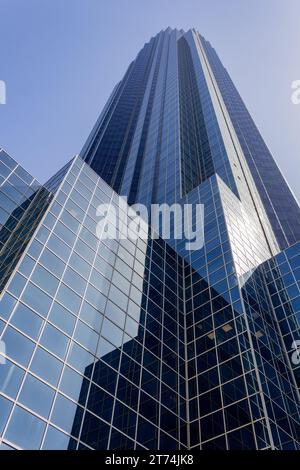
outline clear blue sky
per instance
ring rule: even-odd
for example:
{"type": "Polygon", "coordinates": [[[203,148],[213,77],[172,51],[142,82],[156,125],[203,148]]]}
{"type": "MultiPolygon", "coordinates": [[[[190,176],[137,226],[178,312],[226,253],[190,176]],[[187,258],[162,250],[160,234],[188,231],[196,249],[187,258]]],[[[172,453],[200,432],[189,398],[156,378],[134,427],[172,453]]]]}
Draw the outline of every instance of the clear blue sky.
{"type": "Polygon", "coordinates": [[[115,83],[121,79],[129,63],[149,38],[168,26],[186,29],[194,26],[214,45],[232,77],[278,163],[296,195],[300,200],[300,107],[291,103],[291,82],[300,78],[300,0],[0,0],[0,80],[5,80],[7,87],[7,105],[0,105],[0,143],[13,157],[42,182],[80,150],[115,83]]]}

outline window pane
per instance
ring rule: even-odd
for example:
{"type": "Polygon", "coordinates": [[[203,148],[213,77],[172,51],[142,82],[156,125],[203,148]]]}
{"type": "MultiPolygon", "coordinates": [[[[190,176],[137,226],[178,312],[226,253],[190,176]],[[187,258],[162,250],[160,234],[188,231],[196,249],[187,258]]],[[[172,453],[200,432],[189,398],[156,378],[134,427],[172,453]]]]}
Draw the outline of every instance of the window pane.
{"type": "Polygon", "coordinates": [[[87,323],[94,329],[99,332],[100,330],[103,318],[103,315],[93,307],[89,304],[86,302],[84,302],[81,309],[80,315],[81,319],[85,321],[87,323]]]}
{"type": "Polygon", "coordinates": [[[38,375],[43,379],[53,385],[56,386],[58,382],[62,368],[62,362],[61,362],[43,349],[39,347],[35,353],[33,359],[32,363],[30,368],[34,373],[38,375]]]}
{"type": "Polygon", "coordinates": [[[69,286],[78,293],[78,294],[83,295],[85,290],[86,282],[81,276],[72,269],[71,268],[67,268],[63,278],[63,282],[69,286]]]}
{"type": "Polygon", "coordinates": [[[34,343],[21,334],[16,331],[10,327],[8,327],[3,336],[3,340],[6,346],[6,355],[22,365],[27,366],[34,348],[34,343]]]}
{"type": "Polygon", "coordinates": [[[46,249],[45,249],[40,259],[41,264],[42,264],[52,272],[58,276],[61,276],[63,272],[65,265],[59,258],[50,251],[46,249]]]}
{"type": "Polygon", "coordinates": [[[48,324],[45,328],[41,340],[41,344],[50,351],[62,358],[66,357],[65,356],[69,340],[65,335],[55,328],[48,324]]]}
{"type": "Polygon", "coordinates": [[[9,291],[17,297],[19,297],[26,283],[26,278],[22,276],[18,273],[16,273],[12,279],[12,280],[8,287],[9,291]]]}
{"type": "Polygon", "coordinates": [[[10,412],[12,407],[12,402],[8,400],[1,396],[0,397],[0,411],[1,409],[0,416],[0,435],[1,437],[5,426],[10,412]]]}
{"type": "Polygon", "coordinates": [[[17,406],[14,411],[13,415],[10,421],[5,437],[10,441],[14,443],[23,449],[34,450],[39,448],[42,438],[43,433],[45,428],[45,423],[41,420],[34,416],[28,412],[17,406]]]}
{"type": "Polygon", "coordinates": [[[37,315],[31,310],[23,304],[19,303],[15,311],[11,320],[11,324],[15,326],[34,339],[38,339],[37,338],[41,330],[42,325],[43,321],[42,318],[37,315]]]}
{"type": "Polygon", "coordinates": [[[46,270],[40,266],[38,265],[35,269],[32,276],[32,281],[39,286],[45,291],[51,295],[55,295],[54,294],[57,288],[59,282],[60,281],[56,278],[46,270]]]}
{"type": "Polygon", "coordinates": [[[77,405],[59,394],[56,399],[54,407],[51,418],[52,422],[67,432],[71,432],[74,424],[77,410],[77,405]]]}
{"type": "Polygon", "coordinates": [[[0,366],[0,391],[13,398],[15,398],[18,392],[21,382],[24,375],[24,371],[13,363],[6,359],[6,362],[0,366]]]}
{"type": "Polygon", "coordinates": [[[4,319],[8,319],[11,313],[16,302],[16,301],[12,296],[8,294],[4,294],[4,295],[0,303],[0,316],[4,319]]]}
{"type": "Polygon", "coordinates": [[[54,396],[54,390],[49,387],[31,375],[27,375],[19,398],[19,402],[23,404],[37,413],[42,416],[46,418],[48,417],[54,396]]]}
{"type": "Polygon", "coordinates": [[[76,401],[78,401],[81,392],[83,381],[87,379],[80,375],[72,369],[67,366],[66,366],[64,370],[60,385],[60,390],[70,397],[71,398],[72,398],[76,401]]]}
{"type": "Polygon", "coordinates": [[[49,315],[49,320],[57,326],[67,334],[71,336],[73,331],[76,320],[76,317],[59,304],[58,303],[54,303],[51,310],[50,317],[49,315]]]}
{"type": "MultiPolygon", "coordinates": [[[[67,450],[69,449],[70,441],[75,443],[78,442],[73,439],[72,439],[67,435],[51,426],[50,425],[46,433],[45,439],[43,445],[43,450],[67,450]]],[[[71,448],[74,449],[74,443],[71,448]]]]}
{"type": "Polygon", "coordinates": [[[74,313],[78,313],[80,306],[81,302],[81,298],[74,292],[68,287],[63,284],[61,284],[58,291],[57,296],[57,300],[74,313]]]}
{"type": "Polygon", "coordinates": [[[75,332],[74,337],[74,339],[78,342],[83,346],[94,354],[96,351],[97,344],[99,336],[96,332],[80,321],[78,321],[75,332]]]}
{"type": "Polygon", "coordinates": [[[112,343],[118,347],[120,347],[122,343],[123,333],[123,331],[121,330],[107,319],[104,319],[103,324],[102,331],[102,335],[112,343]]]}
{"type": "Polygon", "coordinates": [[[29,283],[24,292],[22,296],[22,300],[31,307],[38,312],[41,316],[47,316],[51,303],[51,298],[40,290],[39,288],[30,283],[29,283]]]}
{"type": "Polygon", "coordinates": [[[86,374],[84,375],[90,376],[91,374],[94,361],[94,357],[87,351],[75,343],[72,343],[69,353],[68,358],[68,363],[73,367],[80,372],[86,374]]]}

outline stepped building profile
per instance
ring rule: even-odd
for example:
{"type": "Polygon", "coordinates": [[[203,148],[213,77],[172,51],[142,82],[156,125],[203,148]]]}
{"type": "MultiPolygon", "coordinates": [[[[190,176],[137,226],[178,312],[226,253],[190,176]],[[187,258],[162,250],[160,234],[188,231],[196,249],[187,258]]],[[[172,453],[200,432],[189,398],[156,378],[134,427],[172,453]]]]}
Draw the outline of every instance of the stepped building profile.
{"type": "Polygon", "coordinates": [[[229,76],[212,46],[195,30],[184,31],[167,28],[147,42],[113,90],[81,152],[44,184],[40,184],[4,151],[0,149],[0,449],[151,449],[158,450],[259,449],[300,450],[300,208],[229,76]],[[165,239],[159,231],[154,238],[150,219],[136,239],[99,237],[97,209],[101,203],[120,209],[119,196],[123,196],[132,218],[136,217],[135,206],[204,204],[204,247],[188,251],[184,239],[165,239]]]}

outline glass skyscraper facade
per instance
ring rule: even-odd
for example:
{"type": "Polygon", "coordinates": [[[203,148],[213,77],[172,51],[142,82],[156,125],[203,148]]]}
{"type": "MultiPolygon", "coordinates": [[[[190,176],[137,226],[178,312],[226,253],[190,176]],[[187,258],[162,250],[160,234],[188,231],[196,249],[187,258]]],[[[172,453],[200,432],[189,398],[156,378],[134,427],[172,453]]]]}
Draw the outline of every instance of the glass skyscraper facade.
{"type": "Polygon", "coordinates": [[[0,445],[2,449],[152,449],[156,450],[241,449],[300,449],[300,354],[300,218],[299,206],[264,143],[231,80],[212,47],[194,29],[186,32],[168,28],[150,40],[130,65],[123,79],[114,89],[82,151],[44,185],[38,183],[4,151],[0,150],[0,445]],[[130,212],[125,227],[116,225],[116,234],[121,235],[137,223],[136,203],[149,207],[153,204],[204,204],[204,247],[187,251],[186,240],[172,237],[166,241],[150,219],[136,238],[121,236],[109,239],[99,229],[99,205],[130,212]]]}

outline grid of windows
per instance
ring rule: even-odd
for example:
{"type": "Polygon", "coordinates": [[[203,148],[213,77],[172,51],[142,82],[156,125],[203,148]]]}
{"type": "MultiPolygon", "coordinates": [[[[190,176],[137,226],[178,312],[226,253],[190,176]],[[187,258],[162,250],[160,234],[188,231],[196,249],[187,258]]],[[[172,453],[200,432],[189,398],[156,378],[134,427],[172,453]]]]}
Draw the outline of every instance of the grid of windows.
{"type": "MultiPolygon", "coordinates": [[[[153,240],[147,232],[135,241],[99,239],[95,236],[97,223],[96,209],[101,202],[117,204],[116,194],[78,157],[71,164],[0,301],[0,337],[6,346],[6,359],[0,370],[1,427],[2,447],[33,449],[158,449],[200,448],[205,449],[298,448],[299,424],[298,399],[285,358],[285,351],[281,344],[266,281],[262,273],[265,264],[248,276],[241,289],[234,267],[232,244],[235,239],[223,222],[230,212],[220,195],[220,180],[208,181],[201,186],[201,195],[207,202],[205,248],[189,257],[181,245],[175,250],[159,238],[153,240]],[[29,426],[32,431],[30,438],[25,430],[29,426]]],[[[251,237],[246,237],[243,244],[252,250],[251,237]]],[[[294,250],[289,252],[295,268],[297,257],[294,250]]],[[[245,259],[252,260],[252,254],[244,255],[245,259]]]]}
{"type": "Polygon", "coordinates": [[[130,65],[120,86],[116,91],[109,110],[103,117],[101,124],[97,129],[97,138],[93,140],[92,144],[87,148],[83,157],[98,174],[102,177],[117,191],[119,190],[133,137],[137,123],[139,113],[142,103],[158,39],[157,37],[152,39],[144,47],[135,60],[130,65]]]}

